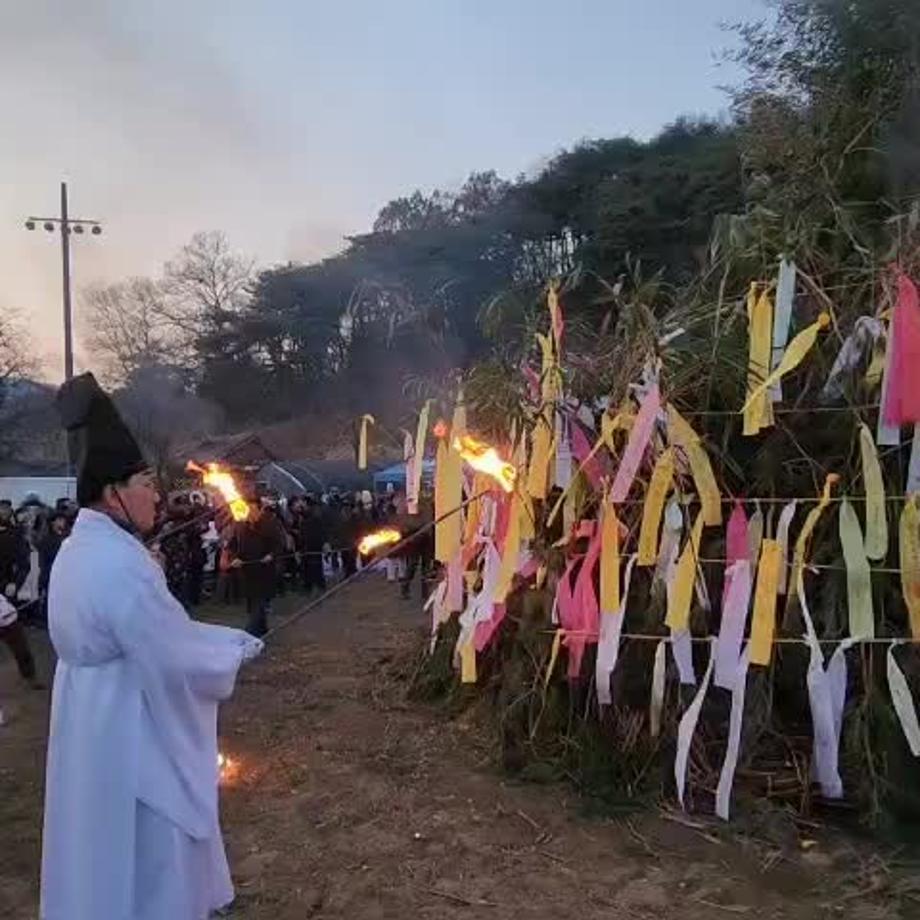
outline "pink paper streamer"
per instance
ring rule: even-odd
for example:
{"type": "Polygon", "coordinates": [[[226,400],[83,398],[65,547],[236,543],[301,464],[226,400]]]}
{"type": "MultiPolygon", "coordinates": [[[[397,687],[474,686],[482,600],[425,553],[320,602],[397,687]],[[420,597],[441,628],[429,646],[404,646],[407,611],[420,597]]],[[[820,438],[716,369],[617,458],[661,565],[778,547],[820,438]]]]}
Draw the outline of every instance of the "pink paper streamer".
{"type": "MultiPolygon", "coordinates": [[[[582,464],[591,453],[592,445],[586,435],[582,426],[579,422],[572,420],[569,425],[570,441],[572,454],[578,464],[582,464]]],[[[599,454],[595,454],[584,466],[583,470],[593,487],[597,488],[605,474],[609,472],[609,468],[602,460],[599,454]]]]}
{"type": "Polygon", "coordinates": [[[612,502],[617,503],[624,501],[628,495],[647,448],[661,408],[660,391],[656,382],[650,389],[642,401],[630,434],[624,454],[616,474],[611,492],[612,502]]]}
{"type": "Polygon", "coordinates": [[[898,297],[892,320],[893,347],[887,390],[884,396],[883,417],[886,425],[899,426],[920,421],[920,299],[915,285],[909,277],[899,271],[897,279],[898,297]]]}
{"type": "Polygon", "coordinates": [[[594,587],[594,575],[601,549],[601,529],[596,528],[573,585],[572,575],[577,559],[570,562],[557,587],[557,613],[560,625],[566,632],[562,642],[568,651],[568,675],[571,680],[579,677],[585,647],[590,642],[597,642],[599,622],[599,603],[594,587]]]}
{"type": "Polygon", "coordinates": [[[727,568],[740,560],[749,558],[748,523],[742,502],[736,501],[729,519],[726,530],[726,552],[727,568]]]}
{"type": "Polygon", "coordinates": [[[454,556],[450,561],[447,568],[446,581],[447,585],[446,592],[446,609],[450,613],[463,611],[463,589],[464,585],[463,574],[462,548],[454,556]]]}

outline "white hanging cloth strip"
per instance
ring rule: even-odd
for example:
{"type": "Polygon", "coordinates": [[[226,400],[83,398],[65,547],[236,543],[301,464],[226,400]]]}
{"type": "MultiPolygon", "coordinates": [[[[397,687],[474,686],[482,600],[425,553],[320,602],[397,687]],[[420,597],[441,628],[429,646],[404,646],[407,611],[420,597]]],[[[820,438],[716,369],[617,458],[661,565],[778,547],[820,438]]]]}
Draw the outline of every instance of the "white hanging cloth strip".
{"type": "Polygon", "coordinates": [[[885,336],[885,328],[882,320],[869,316],[861,316],[855,322],[852,330],[845,340],[836,357],[820,395],[821,400],[825,402],[836,402],[844,398],[845,393],[844,378],[855,371],[866,354],[870,354],[876,341],[885,336]]]}
{"type": "MultiPolygon", "coordinates": [[[[794,262],[788,261],[784,258],[780,261],[774,310],[771,361],[771,373],[779,366],[785,352],[791,320],[795,292],[796,276],[796,267],[794,262]]],[[[772,402],[782,401],[782,382],[778,381],[770,387],[770,397],[772,402]]]]}
{"type": "Polygon", "coordinates": [[[620,640],[633,568],[636,558],[634,553],[627,562],[619,608],[614,614],[601,614],[595,677],[599,705],[610,705],[612,701],[610,686],[610,679],[618,659],[620,640]]]}
{"type": "Polygon", "coordinates": [[[657,738],[660,733],[665,688],[666,668],[666,640],[660,640],[656,647],[652,674],[649,717],[650,729],[651,738],[657,738]]]}
{"type": "Polygon", "coordinates": [[[738,662],[732,683],[732,699],[728,742],[717,788],[716,799],[716,814],[726,822],[729,818],[729,810],[732,787],[739,754],[741,738],[747,675],[749,666],[749,651],[746,647],[738,662]]]}
{"type": "Polygon", "coordinates": [[[675,777],[678,799],[682,808],[685,807],[684,798],[686,779],[686,773],[690,747],[706,693],[710,683],[713,671],[715,656],[710,648],[710,657],[704,677],[696,694],[681,719],[678,727],[677,750],[675,760],[675,777]]]}
{"type": "Polygon", "coordinates": [[[746,558],[731,565],[726,575],[728,583],[723,604],[722,618],[716,648],[715,685],[728,690],[734,688],[741,647],[745,631],[753,585],[751,564],[746,558]]]}
{"type": "Polygon", "coordinates": [[[889,647],[887,654],[887,678],[893,705],[911,752],[916,757],[920,757],[920,724],[917,713],[908,684],[896,661],[894,654],[895,647],[904,643],[895,640],[889,647]]]}

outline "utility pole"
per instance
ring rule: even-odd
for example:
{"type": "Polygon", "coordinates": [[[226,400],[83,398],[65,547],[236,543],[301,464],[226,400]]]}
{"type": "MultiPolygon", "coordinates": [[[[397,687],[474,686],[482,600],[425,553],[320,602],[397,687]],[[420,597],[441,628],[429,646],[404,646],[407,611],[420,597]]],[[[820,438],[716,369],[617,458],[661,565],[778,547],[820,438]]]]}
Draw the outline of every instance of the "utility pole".
{"type": "Polygon", "coordinates": [[[102,224],[95,220],[69,217],[68,208],[67,182],[61,182],[61,210],[60,217],[29,217],[25,223],[26,228],[31,231],[40,223],[47,232],[52,233],[59,227],[61,235],[63,297],[64,345],[64,358],[65,380],[71,380],[74,372],[71,289],[70,266],[70,237],[72,233],[82,235],[88,227],[93,236],[102,233],[102,224]]]}

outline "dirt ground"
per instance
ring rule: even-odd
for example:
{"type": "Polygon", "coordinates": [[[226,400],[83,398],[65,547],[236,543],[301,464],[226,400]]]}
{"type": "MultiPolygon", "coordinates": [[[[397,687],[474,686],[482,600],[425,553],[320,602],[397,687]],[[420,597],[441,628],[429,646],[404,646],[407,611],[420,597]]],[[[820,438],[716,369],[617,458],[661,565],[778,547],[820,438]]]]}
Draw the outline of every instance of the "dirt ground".
{"type": "MultiPolygon", "coordinates": [[[[855,842],[815,832],[808,843],[767,844],[710,821],[665,810],[614,820],[587,817],[582,802],[566,787],[522,785],[508,781],[494,767],[473,726],[405,700],[405,664],[418,640],[423,617],[417,603],[400,601],[391,586],[372,574],[280,633],[263,659],[247,668],[221,718],[222,751],[235,762],[222,794],[222,821],[239,896],[232,915],[236,920],[303,920],[307,918],[515,918],[719,918],[920,917],[920,900],[909,876],[893,872],[891,858],[855,842]]],[[[12,720],[0,733],[0,916],[10,920],[36,918],[42,780],[48,694],[20,688],[11,660],[0,658],[0,699],[12,720]]],[[[33,644],[47,667],[47,645],[33,632],[33,644]]],[[[303,599],[285,598],[280,608],[293,610],[303,599]]],[[[238,622],[238,613],[223,613],[224,622],[238,622]]]]}

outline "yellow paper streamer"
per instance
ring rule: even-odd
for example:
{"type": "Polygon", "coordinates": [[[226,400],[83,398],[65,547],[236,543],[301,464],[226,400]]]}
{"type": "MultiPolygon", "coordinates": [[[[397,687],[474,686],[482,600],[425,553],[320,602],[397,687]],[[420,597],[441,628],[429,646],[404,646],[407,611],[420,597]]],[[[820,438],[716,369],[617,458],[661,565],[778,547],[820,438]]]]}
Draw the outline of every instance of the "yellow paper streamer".
{"type": "Polygon", "coordinates": [[[564,634],[564,630],[558,628],[555,633],[552,645],[550,657],[544,679],[544,689],[548,686],[550,680],[558,658],[561,646],[561,642],[564,634]]]}
{"type": "Polygon", "coordinates": [[[552,333],[546,335],[536,332],[536,338],[541,350],[541,386],[543,404],[554,402],[557,393],[558,373],[554,351],[552,333]]]}
{"type": "Polygon", "coordinates": [[[605,499],[602,509],[601,528],[600,581],[600,608],[602,614],[614,615],[618,612],[620,604],[620,570],[619,523],[615,508],[611,502],[605,499]]]}
{"type": "Polygon", "coordinates": [[[459,388],[451,425],[451,442],[456,437],[461,437],[467,433],[467,414],[464,399],[463,390],[459,388]]]}
{"type": "Polygon", "coordinates": [[[411,494],[419,496],[423,469],[423,463],[430,408],[430,400],[426,400],[420,412],[419,416],[415,442],[413,469],[414,491],[406,489],[411,494]]]}
{"type": "Polygon", "coordinates": [[[558,297],[558,282],[554,280],[549,283],[547,295],[547,304],[551,320],[551,327],[557,354],[561,353],[561,343],[557,334],[560,324],[560,309],[558,297]]]}
{"type": "Polygon", "coordinates": [[[862,532],[857,515],[850,502],[845,499],[840,503],[839,516],[839,535],[847,572],[847,588],[850,636],[859,639],[871,638],[875,637],[870,568],[866,555],[862,532]]]}
{"type": "Polygon", "coordinates": [[[553,433],[548,412],[542,412],[538,418],[532,434],[531,460],[528,473],[527,488],[528,493],[533,499],[546,500],[549,488],[550,462],[552,458],[552,451],[553,433]]]}
{"type": "Polygon", "coordinates": [[[368,426],[376,423],[373,416],[369,414],[364,414],[361,418],[360,423],[360,427],[358,457],[358,469],[363,470],[367,469],[368,448],[368,426]]]}
{"type": "Polygon", "coordinates": [[[461,683],[466,684],[475,684],[477,681],[477,667],[475,646],[472,637],[460,648],[461,666],[461,683]]]}
{"type": "Polygon", "coordinates": [[[668,405],[668,439],[671,444],[680,447],[685,453],[699,496],[706,526],[719,526],[722,522],[721,495],[717,485],[710,461],[698,434],[673,406],[668,405]]]}
{"type": "Polygon", "coordinates": [[[459,453],[451,447],[448,438],[440,438],[437,449],[435,479],[435,519],[441,519],[435,526],[435,557],[437,561],[446,564],[455,556],[461,546],[463,531],[462,513],[449,514],[462,504],[462,459],[459,453]]]}
{"type": "Polygon", "coordinates": [[[915,494],[908,497],[902,510],[899,525],[899,539],[902,592],[909,614],[911,632],[913,639],[920,639],[920,494],[915,494]]]}
{"type": "MultiPolygon", "coordinates": [[[[811,535],[821,516],[830,503],[832,487],[839,481],[839,475],[830,473],[825,480],[821,499],[818,504],[809,511],[802,528],[796,540],[793,555],[791,585],[797,584],[805,563],[811,535]]],[[[791,603],[792,599],[796,597],[795,593],[789,591],[787,603],[791,603]]]]}
{"type": "Polygon", "coordinates": [[[777,540],[765,539],[762,543],[756,583],[749,649],[750,663],[756,665],[768,665],[771,658],[776,619],[777,594],[783,560],[782,546],[777,540]]]}
{"type": "Polygon", "coordinates": [[[870,363],[867,369],[864,380],[867,390],[871,392],[878,388],[881,384],[884,371],[885,361],[885,348],[877,342],[874,346],[870,363]]]}
{"type": "Polygon", "coordinates": [[[874,438],[866,425],[862,424],[860,428],[860,442],[863,477],[866,494],[866,516],[865,555],[870,559],[878,561],[886,558],[888,549],[888,526],[884,482],[874,438]]]}
{"type": "Polygon", "coordinates": [[[747,305],[749,325],[749,353],[747,386],[748,398],[743,409],[744,421],[743,435],[747,436],[756,435],[764,428],[773,424],[772,402],[766,388],[762,385],[768,377],[772,352],[772,329],[773,307],[767,288],[757,297],[757,283],[752,283],[748,297],[747,305]]]}
{"type": "Polygon", "coordinates": [[[686,542],[677,564],[674,576],[673,586],[669,599],[666,621],[666,625],[677,631],[684,630],[688,627],[690,611],[697,571],[700,544],[704,522],[702,512],[698,512],[690,536],[686,542]]]}
{"type": "Polygon", "coordinates": [[[519,491],[517,495],[519,499],[519,517],[520,539],[523,541],[532,541],[535,537],[535,513],[532,500],[528,494],[519,491]]]}
{"type": "MultiPolygon", "coordinates": [[[[831,322],[830,314],[823,313],[818,316],[817,321],[804,329],[790,342],[782,358],[774,371],[768,375],[750,391],[742,411],[746,414],[751,407],[773,386],[780,381],[783,376],[797,367],[813,346],[820,331],[829,326],[831,322]]],[[[773,424],[771,418],[768,424],[773,424]]],[[[749,387],[751,379],[749,375],[749,387]]]]}
{"type": "Polygon", "coordinates": [[[643,509],[636,564],[642,566],[654,565],[658,556],[658,535],[662,513],[667,495],[673,485],[674,458],[672,450],[668,447],[658,456],[650,481],[643,509]]]}

